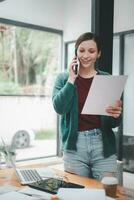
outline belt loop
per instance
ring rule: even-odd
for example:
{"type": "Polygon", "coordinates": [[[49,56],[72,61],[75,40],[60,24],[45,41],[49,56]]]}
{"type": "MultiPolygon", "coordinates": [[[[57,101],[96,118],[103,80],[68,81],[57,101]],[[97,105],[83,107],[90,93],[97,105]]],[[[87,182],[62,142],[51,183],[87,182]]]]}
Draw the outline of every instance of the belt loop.
{"type": "Polygon", "coordinates": [[[94,129],[95,135],[97,135],[97,129],[96,128],[94,129]]]}

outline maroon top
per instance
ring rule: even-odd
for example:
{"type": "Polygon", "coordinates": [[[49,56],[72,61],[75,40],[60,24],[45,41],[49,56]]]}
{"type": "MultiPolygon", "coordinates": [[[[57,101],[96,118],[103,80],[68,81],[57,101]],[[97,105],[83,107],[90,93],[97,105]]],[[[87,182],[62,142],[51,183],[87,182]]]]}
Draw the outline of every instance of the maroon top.
{"type": "Polygon", "coordinates": [[[97,128],[101,127],[100,126],[100,117],[97,115],[89,115],[81,114],[81,112],[85,102],[87,96],[93,79],[93,77],[89,78],[83,78],[78,75],[77,79],[76,77],[76,81],[78,96],[78,116],[79,114],[78,119],[78,131],[83,131],[92,129],[97,128]]]}

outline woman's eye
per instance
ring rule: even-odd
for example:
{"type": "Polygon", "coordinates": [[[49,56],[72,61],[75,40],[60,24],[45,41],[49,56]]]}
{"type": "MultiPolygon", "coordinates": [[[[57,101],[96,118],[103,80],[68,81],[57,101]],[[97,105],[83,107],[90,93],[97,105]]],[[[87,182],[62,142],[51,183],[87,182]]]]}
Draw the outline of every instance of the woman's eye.
{"type": "Polygon", "coordinates": [[[89,53],[95,53],[95,51],[94,50],[90,50],[89,53]]]}
{"type": "MultiPolygon", "coordinates": [[[[96,52],[97,51],[91,49],[87,51],[90,53],[91,54],[92,54],[96,52]]],[[[79,53],[85,53],[86,51],[87,50],[79,50],[79,53]]]]}
{"type": "Polygon", "coordinates": [[[83,50],[78,51],[81,53],[82,53],[85,51],[83,50]]]}

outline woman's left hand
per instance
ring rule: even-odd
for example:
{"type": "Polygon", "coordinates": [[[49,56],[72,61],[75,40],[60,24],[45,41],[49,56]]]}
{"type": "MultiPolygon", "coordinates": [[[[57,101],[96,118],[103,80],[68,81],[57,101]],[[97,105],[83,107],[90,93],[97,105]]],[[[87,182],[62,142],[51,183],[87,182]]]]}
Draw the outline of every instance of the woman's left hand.
{"type": "Polygon", "coordinates": [[[116,101],[116,102],[114,106],[110,106],[106,108],[106,112],[111,116],[115,118],[118,118],[120,115],[122,111],[122,102],[123,101],[120,100],[116,101]]]}

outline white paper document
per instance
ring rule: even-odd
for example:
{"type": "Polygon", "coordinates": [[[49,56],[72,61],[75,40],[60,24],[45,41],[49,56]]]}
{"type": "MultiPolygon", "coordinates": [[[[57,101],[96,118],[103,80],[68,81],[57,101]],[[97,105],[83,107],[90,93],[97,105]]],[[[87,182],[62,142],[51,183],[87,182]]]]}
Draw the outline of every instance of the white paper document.
{"type": "Polygon", "coordinates": [[[39,200],[39,198],[35,198],[19,193],[14,191],[12,192],[11,192],[0,195],[0,200],[39,200]]]}
{"type": "Polygon", "coordinates": [[[88,94],[84,105],[82,110],[81,114],[85,114],[102,115],[108,115],[107,111],[106,113],[106,108],[115,104],[116,101],[120,99],[126,83],[128,76],[124,75],[114,75],[116,76],[110,75],[95,75],[94,78],[88,94]]]}
{"type": "Polygon", "coordinates": [[[85,189],[87,188],[81,189],[77,189],[65,188],[61,188],[58,190],[58,194],[57,195],[59,199],[66,200],[83,200],[81,199],[86,200],[106,200],[105,191],[102,189],[85,189]]]}
{"type": "Polygon", "coordinates": [[[9,192],[13,191],[17,191],[21,188],[10,185],[2,185],[4,186],[0,186],[0,194],[8,193],[9,192]]]}
{"type": "Polygon", "coordinates": [[[48,193],[44,191],[37,190],[29,187],[26,187],[22,189],[18,192],[26,195],[30,195],[32,197],[37,197],[41,199],[47,200],[51,200],[50,199],[52,195],[53,194],[48,193]]]}

